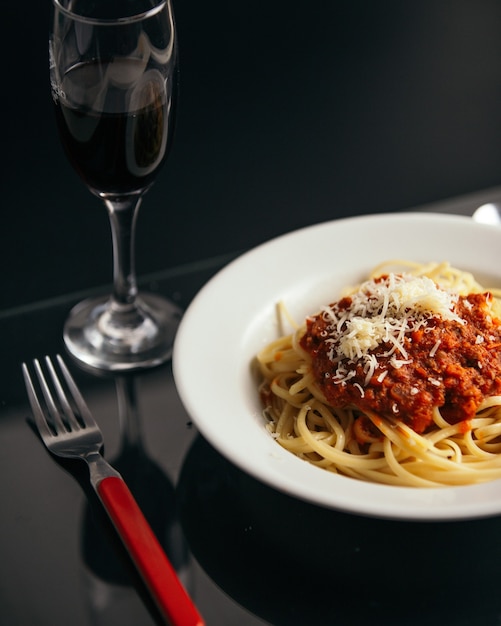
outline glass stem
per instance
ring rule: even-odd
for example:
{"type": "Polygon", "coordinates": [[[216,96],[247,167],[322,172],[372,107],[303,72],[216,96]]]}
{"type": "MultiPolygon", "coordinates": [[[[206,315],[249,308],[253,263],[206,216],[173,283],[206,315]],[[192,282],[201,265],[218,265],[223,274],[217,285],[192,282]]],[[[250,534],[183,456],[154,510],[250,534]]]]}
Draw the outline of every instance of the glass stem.
{"type": "Polygon", "coordinates": [[[121,308],[134,308],[137,292],[137,287],[135,269],[135,231],[137,215],[141,201],[141,196],[126,196],[121,198],[105,198],[104,201],[107,208],[111,226],[113,247],[113,301],[121,308]]]}

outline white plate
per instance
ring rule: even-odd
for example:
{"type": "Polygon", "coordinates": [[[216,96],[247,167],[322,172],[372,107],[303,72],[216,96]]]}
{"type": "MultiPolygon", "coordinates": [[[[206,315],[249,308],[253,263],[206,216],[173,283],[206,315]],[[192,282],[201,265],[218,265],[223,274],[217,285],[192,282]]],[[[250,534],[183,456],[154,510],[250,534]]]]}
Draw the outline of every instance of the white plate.
{"type": "Polygon", "coordinates": [[[386,518],[422,520],[475,518],[501,513],[501,481],[461,487],[429,488],[406,488],[373,484],[333,474],[305,462],[280,447],[266,431],[255,381],[251,375],[250,364],[257,351],[278,335],[275,310],[276,303],[282,299],[295,319],[301,321],[321,305],[335,299],[343,287],[361,281],[374,266],[383,261],[401,258],[422,262],[446,260],[458,267],[472,272],[485,286],[499,286],[501,282],[501,229],[479,224],[467,217],[434,214],[402,213],[350,218],[311,226],[274,239],[241,256],[222,270],[202,288],[184,315],[175,342],[173,359],[174,377],[182,401],[202,435],[226,458],[259,480],[293,496],[322,506],[354,513],[386,518]]]}

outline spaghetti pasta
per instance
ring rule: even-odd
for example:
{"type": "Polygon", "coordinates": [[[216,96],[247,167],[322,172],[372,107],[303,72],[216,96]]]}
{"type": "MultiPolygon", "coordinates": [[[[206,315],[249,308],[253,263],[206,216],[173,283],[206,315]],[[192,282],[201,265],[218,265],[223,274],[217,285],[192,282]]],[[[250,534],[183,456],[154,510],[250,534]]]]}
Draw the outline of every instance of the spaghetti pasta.
{"type": "MultiPolygon", "coordinates": [[[[256,357],[261,379],[260,394],[269,431],[280,445],[299,457],[326,470],[357,479],[399,486],[426,487],[473,484],[501,477],[501,311],[500,290],[486,291],[471,274],[444,263],[421,264],[399,261],[378,265],[363,284],[346,290],[339,300],[306,319],[304,323],[267,345],[256,357]]],[[[285,316],[285,307],[280,305],[281,316],[285,316]]]]}

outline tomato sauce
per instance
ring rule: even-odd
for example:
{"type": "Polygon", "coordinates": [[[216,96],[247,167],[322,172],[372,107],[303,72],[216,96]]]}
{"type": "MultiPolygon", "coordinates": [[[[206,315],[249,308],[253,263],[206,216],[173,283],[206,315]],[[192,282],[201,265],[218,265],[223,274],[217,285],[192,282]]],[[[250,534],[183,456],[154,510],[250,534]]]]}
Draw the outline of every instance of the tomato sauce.
{"type": "MultiPolygon", "coordinates": [[[[381,416],[401,420],[419,434],[425,432],[433,421],[433,408],[438,407],[443,418],[450,424],[464,422],[465,431],[484,398],[501,394],[501,321],[493,316],[490,306],[492,298],[490,292],[459,297],[454,309],[464,323],[430,316],[425,326],[405,334],[403,344],[407,356],[405,364],[392,365],[392,358],[383,354],[391,350],[392,344],[384,342],[370,352],[376,356],[378,364],[368,382],[360,360],[347,358],[343,365],[355,375],[341,383],[334,376],[339,364],[332,361],[332,344],[325,340],[329,333],[329,321],[321,314],[307,320],[306,331],[301,340],[301,346],[309,353],[316,382],[331,406],[340,408],[353,407],[374,412],[381,416]]],[[[348,309],[350,302],[349,297],[341,301],[348,309]]]]}

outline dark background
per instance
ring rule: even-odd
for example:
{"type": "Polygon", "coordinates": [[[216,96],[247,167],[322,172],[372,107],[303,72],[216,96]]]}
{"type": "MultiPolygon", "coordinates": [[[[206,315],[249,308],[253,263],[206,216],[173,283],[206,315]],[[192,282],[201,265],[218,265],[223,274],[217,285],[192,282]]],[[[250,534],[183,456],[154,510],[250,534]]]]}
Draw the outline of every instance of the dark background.
{"type": "MultiPolygon", "coordinates": [[[[137,234],[137,270],[142,274],[244,249],[303,225],[349,215],[399,210],[501,184],[501,2],[494,0],[426,0],[419,2],[356,0],[255,0],[249,3],[232,0],[175,0],[181,62],[181,92],[176,138],[170,159],[142,205],[137,234]]],[[[106,211],[85,188],[65,160],[56,134],[48,85],[47,56],[50,0],[29,0],[23,3],[2,2],[2,155],[3,218],[0,233],[2,309],[108,283],[111,279],[111,243],[106,211]]]]}

